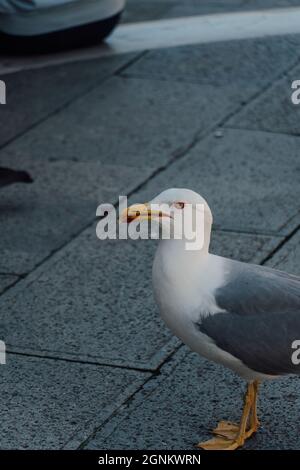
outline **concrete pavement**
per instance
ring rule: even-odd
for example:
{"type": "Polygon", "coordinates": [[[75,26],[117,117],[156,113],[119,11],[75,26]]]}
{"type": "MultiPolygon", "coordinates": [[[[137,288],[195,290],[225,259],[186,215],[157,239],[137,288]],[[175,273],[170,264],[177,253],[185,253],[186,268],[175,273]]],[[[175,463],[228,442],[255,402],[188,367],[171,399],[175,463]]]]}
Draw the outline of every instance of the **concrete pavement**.
{"type": "MultiPolygon", "coordinates": [[[[171,335],[159,318],[151,293],[151,267],[155,241],[99,241],[96,237],[95,210],[100,202],[116,203],[119,194],[128,194],[132,200],[143,201],[169,186],[185,186],[200,192],[207,198],[215,215],[212,252],[250,262],[265,263],[300,275],[299,161],[300,107],[290,104],[291,81],[300,78],[300,35],[158,50],[5,75],[8,92],[7,105],[0,108],[0,165],[25,168],[34,177],[34,183],[29,186],[11,186],[0,191],[0,248],[0,338],[8,345],[7,364],[0,366],[1,402],[0,446],[4,449],[68,448],[191,449],[196,441],[210,437],[208,431],[221,419],[239,419],[243,383],[229,372],[196,356],[171,335]]],[[[260,406],[262,428],[246,447],[260,449],[287,448],[300,449],[298,377],[267,384],[262,387],[260,406]]],[[[148,9],[158,17],[180,8],[179,2],[167,0],[148,9]]],[[[247,6],[248,2],[229,2],[234,7],[247,6]]],[[[140,19],[132,6],[131,21],[140,19]]],[[[196,2],[190,2],[189,9],[196,9],[196,2]]],[[[213,2],[223,7],[225,2],[213,2]]]]}

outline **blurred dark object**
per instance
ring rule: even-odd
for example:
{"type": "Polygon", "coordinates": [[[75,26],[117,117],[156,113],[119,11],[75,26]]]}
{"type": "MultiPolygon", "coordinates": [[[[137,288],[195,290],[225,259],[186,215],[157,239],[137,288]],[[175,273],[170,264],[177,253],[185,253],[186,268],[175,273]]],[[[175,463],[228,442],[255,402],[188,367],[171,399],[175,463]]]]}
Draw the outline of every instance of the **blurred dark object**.
{"type": "Polygon", "coordinates": [[[36,54],[56,52],[94,45],[100,42],[109,35],[119,21],[121,15],[119,14],[107,20],[97,22],[60,31],[34,36],[18,36],[10,35],[0,32],[0,52],[7,54],[36,54]]]}
{"type": "Polygon", "coordinates": [[[125,4],[126,0],[49,0],[35,0],[27,1],[23,0],[17,9],[14,5],[14,0],[0,0],[0,52],[6,54],[35,54],[64,51],[69,49],[90,46],[99,43],[110,34],[119,21],[125,4]]]}
{"type": "Polygon", "coordinates": [[[25,171],[20,171],[2,167],[0,167],[0,188],[16,183],[32,183],[33,181],[32,176],[31,178],[30,174],[25,171]]]}

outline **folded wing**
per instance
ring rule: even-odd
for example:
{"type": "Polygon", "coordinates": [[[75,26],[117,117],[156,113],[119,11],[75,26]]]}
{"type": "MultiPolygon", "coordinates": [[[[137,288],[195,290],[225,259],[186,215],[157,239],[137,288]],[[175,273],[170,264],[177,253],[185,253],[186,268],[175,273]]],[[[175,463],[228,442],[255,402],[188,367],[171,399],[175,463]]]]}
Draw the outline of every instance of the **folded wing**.
{"type": "Polygon", "coordinates": [[[300,278],[286,273],[265,267],[237,262],[225,259],[226,283],[215,292],[216,302],[223,312],[201,317],[196,326],[201,332],[207,334],[222,349],[236,357],[251,369],[265,374],[278,375],[293,373],[300,374],[300,365],[293,363],[292,357],[295,350],[293,346],[295,341],[300,339],[300,278]]]}

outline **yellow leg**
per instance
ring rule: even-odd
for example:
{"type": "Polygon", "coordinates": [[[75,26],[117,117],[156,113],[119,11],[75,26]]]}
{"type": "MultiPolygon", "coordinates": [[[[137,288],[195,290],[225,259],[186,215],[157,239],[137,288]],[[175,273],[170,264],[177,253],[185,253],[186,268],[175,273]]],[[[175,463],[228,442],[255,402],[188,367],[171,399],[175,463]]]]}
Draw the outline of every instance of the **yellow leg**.
{"type": "MultiPolygon", "coordinates": [[[[259,422],[257,416],[257,397],[258,391],[259,381],[254,381],[250,386],[250,392],[252,399],[252,405],[251,410],[249,416],[249,428],[246,433],[245,437],[247,438],[251,437],[252,434],[256,432],[259,427],[259,422]]],[[[221,421],[218,425],[212,432],[217,435],[222,437],[226,437],[228,439],[234,439],[238,433],[240,428],[240,425],[231,422],[225,421],[221,421]]],[[[248,391],[249,393],[249,386],[248,391]]]]}
{"type": "Polygon", "coordinates": [[[254,395],[252,409],[251,407],[250,420],[250,427],[247,433],[247,437],[249,437],[254,433],[256,432],[259,427],[260,424],[257,415],[257,398],[258,394],[259,380],[258,382],[257,380],[253,382],[253,391],[254,395]]]}
{"type": "Polygon", "coordinates": [[[200,443],[196,446],[208,450],[233,450],[243,445],[246,439],[250,437],[257,429],[259,425],[257,417],[256,401],[257,399],[258,382],[256,381],[249,384],[245,395],[243,412],[240,424],[238,426],[237,424],[225,421],[221,421],[217,427],[213,432],[217,437],[214,438],[206,442],[200,443]],[[250,417],[250,427],[247,431],[247,424],[250,417]]]}

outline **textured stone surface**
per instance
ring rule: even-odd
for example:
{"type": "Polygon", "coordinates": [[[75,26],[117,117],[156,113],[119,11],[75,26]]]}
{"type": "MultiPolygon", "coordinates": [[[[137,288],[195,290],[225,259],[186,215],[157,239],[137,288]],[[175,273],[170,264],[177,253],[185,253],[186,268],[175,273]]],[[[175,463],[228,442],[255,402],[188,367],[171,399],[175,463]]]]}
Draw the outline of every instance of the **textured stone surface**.
{"type": "Polygon", "coordinates": [[[22,159],[23,164],[33,177],[34,183],[30,185],[16,185],[5,188],[1,192],[0,229],[1,233],[0,244],[1,249],[0,266],[0,272],[24,273],[32,270],[35,266],[69,240],[94,219],[98,203],[117,202],[119,194],[125,194],[136,186],[145,176],[150,174],[152,169],[144,167],[142,175],[135,167],[130,169],[123,165],[111,165],[98,162],[54,161],[48,162],[42,159],[33,158],[29,150],[24,152],[21,144],[12,144],[7,151],[0,156],[0,164],[14,166],[22,159]]]}
{"type": "Polygon", "coordinates": [[[207,199],[214,215],[214,221],[217,227],[231,229],[240,229],[252,232],[262,231],[267,232],[285,231],[285,225],[293,218],[294,225],[300,224],[298,215],[300,194],[299,175],[299,137],[250,131],[224,129],[222,137],[210,137],[204,140],[193,148],[186,157],[177,162],[151,180],[135,197],[135,201],[146,201],[168,187],[186,187],[197,191],[207,199]]]}
{"type": "Polygon", "coordinates": [[[300,275],[300,266],[299,262],[300,258],[300,229],[290,240],[286,242],[276,254],[268,261],[268,265],[275,268],[284,270],[292,274],[300,275]]]}
{"type": "Polygon", "coordinates": [[[26,155],[31,155],[32,159],[98,161],[102,163],[117,164],[125,164],[129,167],[138,167],[141,173],[144,167],[158,167],[166,163],[183,148],[189,145],[198,134],[206,132],[237,106],[231,94],[226,95],[208,84],[201,88],[196,84],[187,84],[146,79],[144,80],[115,77],[91,92],[25,135],[18,143],[19,149],[26,155]]]}
{"type": "MultiPolygon", "coordinates": [[[[28,129],[32,126],[69,102],[82,95],[90,89],[103,81],[104,78],[111,74],[134,57],[133,55],[126,55],[106,59],[61,65],[6,75],[0,78],[5,79],[7,90],[7,104],[1,107],[0,124],[0,145],[1,145],[28,129]]],[[[1,62],[5,62],[5,58],[2,58],[1,62]]]]}
{"type": "Polygon", "coordinates": [[[182,2],[175,0],[173,2],[174,6],[166,14],[167,17],[175,17],[222,13],[228,13],[236,11],[247,11],[265,9],[281,8],[295,6],[300,6],[300,0],[256,0],[254,3],[253,0],[218,0],[214,1],[210,0],[186,0],[182,2]]]}
{"type": "Polygon", "coordinates": [[[234,259],[240,260],[244,262],[250,262],[260,264],[269,253],[278,246],[283,239],[279,237],[275,237],[259,235],[255,235],[244,233],[213,231],[211,240],[210,251],[212,253],[234,259]]]}
{"type": "Polygon", "coordinates": [[[127,0],[125,10],[122,17],[122,22],[126,23],[130,22],[147,21],[156,20],[166,15],[169,16],[168,13],[174,5],[174,0],[127,0]]]}
{"type": "Polygon", "coordinates": [[[256,0],[255,3],[251,0],[183,0],[127,0],[126,8],[123,17],[123,22],[147,21],[162,18],[189,16],[220,13],[229,13],[235,11],[244,11],[262,9],[287,7],[292,6],[300,6],[300,0],[256,0]]]}
{"type": "Polygon", "coordinates": [[[190,82],[213,87],[216,94],[213,104],[217,105],[218,95],[221,90],[224,95],[229,95],[236,101],[243,103],[251,96],[271,83],[284,71],[290,69],[296,62],[299,56],[298,52],[300,41],[300,35],[218,42],[190,47],[188,46],[164,49],[152,51],[141,58],[122,72],[123,76],[143,78],[151,77],[156,79],[172,81],[190,82]]]}
{"type": "Polygon", "coordinates": [[[300,105],[293,104],[291,98],[293,91],[291,87],[292,82],[299,79],[300,75],[300,68],[299,66],[292,69],[289,74],[272,86],[257,99],[247,105],[226,124],[229,127],[264,130],[274,133],[285,133],[289,134],[300,135],[300,105]]]}
{"type": "MultiPolygon", "coordinates": [[[[19,284],[19,288],[5,294],[0,302],[1,331],[6,342],[14,351],[43,352],[51,352],[52,356],[77,358],[96,362],[154,369],[165,359],[178,343],[164,326],[160,319],[152,297],[151,270],[155,245],[155,241],[101,241],[97,239],[94,230],[89,229],[73,242],[51,262],[19,284]]],[[[231,233],[215,233],[213,237],[212,252],[249,261],[259,262],[277,245],[280,239],[231,233]]]]}
{"type": "Polygon", "coordinates": [[[1,424],[0,429],[1,449],[57,449],[62,447],[71,439],[78,437],[81,441],[98,426],[147,379],[148,375],[144,373],[76,363],[7,354],[6,365],[1,365],[0,383],[1,391],[1,424]]]}
{"type": "Polygon", "coordinates": [[[17,276],[13,275],[0,274],[0,294],[7,288],[16,282],[18,278],[17,276]]]}
{"type": "MultiPolygon", "coordinates": [[[[161,376],[153,379],[135,396],[133,400],[105,425],[86,446],[89,449],[164,449],[168,450],[179,449],[186,450],[193,449],[195,443],[211,438],[209,431],[215,427],[219,421],[223,419],[238,422],[241,415],[245,383],[231,372],[222,367],[209,362],[190,352],[185,347],[178,352],[161,372],[161,376]]],[[[259,414],[262,426],[258,433],[246,443],[245,448],[260,449],[300,449],[299,426],[298,416],[295,412],[300,406],[298,376],[264,383],[261,387],[259,402],[259,414]]]]}

